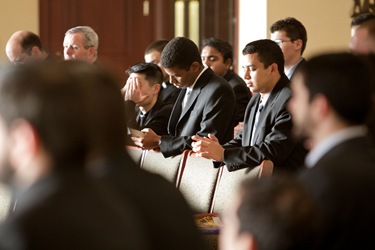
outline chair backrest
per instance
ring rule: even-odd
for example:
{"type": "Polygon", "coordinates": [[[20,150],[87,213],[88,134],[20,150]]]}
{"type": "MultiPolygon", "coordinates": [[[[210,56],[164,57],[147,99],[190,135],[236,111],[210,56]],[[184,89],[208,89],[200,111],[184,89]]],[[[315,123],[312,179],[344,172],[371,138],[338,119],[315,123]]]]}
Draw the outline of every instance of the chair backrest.
{"type": "Polygon", "coordinates": [[[272,175],[273,169],[273,162],[269,160],[264,160],[260,165],[256,167],[249,171],[248,168],[238,170],[231,172],[228,171],[226,166],[222,166],[222,170],[220,173],[213,197],[212,205],[210,211],[221,214],[226,208],[234,196],[237,191],[238,186],[244,179],[249,178],[260,178],[272,175]]]}
{"type": "Polygon", "coordinates": [[[126,145],[125,148],[126,151],[129,155],[132,160],[139,166],[141,166],[143,162],[144,150],[141,148],[134,146],[126,145]]]}
{"type": "Polygon", "coordinates": [[[6,185],[2,184],[0,184],[0,223],[5,220],[8,215],[10,210],[11,210],[12,201],[12,197],[11,190],[6,185]]]}
{"type": "Polygon", "coordinates": [[[185,163],[185,167],[181,169],[182,173],[177,183],[177,187],[181,192],[195,213],[205,213],[209,212],[214,191],[219,173],[219,169],[214,168],[212,161],[204,158],[196,157],[192,151],[190,151],[187,158],[185,163]]]}
{"type": "Polygon", "coordinates": [[[175,184],[177,179],[177,175],[178,175],[182,157],[183,154],[165,158],[161,152],[153,150],[146,150],[143,159],[143,163],[141,168],[152,173],[159,174],[170,182],[175,184]]]}

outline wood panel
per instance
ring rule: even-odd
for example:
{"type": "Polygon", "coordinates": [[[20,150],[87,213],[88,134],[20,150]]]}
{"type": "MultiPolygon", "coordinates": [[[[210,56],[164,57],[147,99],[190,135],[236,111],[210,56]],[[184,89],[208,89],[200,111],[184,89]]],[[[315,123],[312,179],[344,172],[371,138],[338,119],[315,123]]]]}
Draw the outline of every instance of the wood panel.
{"type": "Polygon", "coordinates": [[[234,0],[200,0],[200,34],[201,40],[212,37],[218,38],[226,41],[233,45],[234,39],[234,0]]]}
{"type": "MultiPolygon", "coordinates": [[[[62,44],[65,31],[74,26],[83,25],[91,26],[99,34],[99,44],[98,63],[110,68],[125,82],[126,77],[124,73],[128,67],[143,60],[144,50],[148,44],[158,39],[170,39],[174,37],[174,0],[149,0],[149,15],[144,16],[143,9],[144,0],[109,0],[105,1],[99,0],[40,0],[40,36],[47,51],[59,59],[63,59],[63,49],[62,44]]],[[[200,40],[211,37],[223,39],[234,45],[236,40],[234,30],[234,0],[200,0],[200,40]]]]}
{"type": "Polygon", "coordinates": [[[157,39],[172,39],[174,30],[173,23],[173,1],[149,0],[150,11],[148,15],[144,15],[143,8],[143,1],[139,0],[109,0],[105,1],[99,0],[40,0],[40,35],[46,50],[59,59],[63,60],[63,49],[62,44],[65,31],[72,27],[80,25],[86,25],[90,26],[98,33],[99,39],[98,63],[106,67],[110,68],[124,81],[126,77],[124,73],[127,68],[137,62],[143,61],[143,56],[144,50],[148,44],[157,39]]]}

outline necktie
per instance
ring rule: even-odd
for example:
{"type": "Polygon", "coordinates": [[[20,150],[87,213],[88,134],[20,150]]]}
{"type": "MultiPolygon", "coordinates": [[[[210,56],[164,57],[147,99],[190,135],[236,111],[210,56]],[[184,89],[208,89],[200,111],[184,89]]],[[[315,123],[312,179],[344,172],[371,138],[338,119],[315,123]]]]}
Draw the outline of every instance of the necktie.
{"type": "Polygon", "coordinates": [[[139,119],[139,125],[142,129],[143,127],[145,122],[146,116],[146,114],[140,114],[139,119]]]}
{"type": "Polygon", "coordinates": [[[254,144],[254,136],[257,126],[257,122],[258,124],[260,114],[263,110],[264,109],[264,105],[262,103],[262,99],[260,99],[260,100],[257,111],[255,118],[252,132],[251,141],[251,146],[255,145],[254,144]]]}
{"type": "Polygon", "coordinates": [[[183,111],[185,107],[188,99],[191,93],[191,91],[192,90],[188,89],[187,90],[184,97],[182,104],[182,109],[183,111]]]}

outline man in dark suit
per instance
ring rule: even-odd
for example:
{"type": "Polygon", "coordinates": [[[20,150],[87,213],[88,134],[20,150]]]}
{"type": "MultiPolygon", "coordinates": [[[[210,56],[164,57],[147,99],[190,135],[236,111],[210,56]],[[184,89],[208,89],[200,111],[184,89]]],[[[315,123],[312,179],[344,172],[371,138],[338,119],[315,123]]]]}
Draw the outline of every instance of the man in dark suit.
{"type": "Polygon", "coordinates": [[[0,228],[0,249],[148,249],[149,242],[143,231],[143,220],[128,200],[123,199],[120,205],[113,193],[93,183],[86,173],[84,164],[87,153],[87,121],[86,116],[91,110],[85,103],[85,92],[80,86],[81,81],[92,83],[91,79],[82,78],[78,72],[85,72],[85,68],[73,62],[64,62],[59,64],[15,67],[6,72],[2,72],[0,84],[0,131],[1,137],[0,176],[13,184],[16,189],[16,207],[0,228]]]}
{"type": "Polygon", "coordinates": [[[158,98],[162,101],[166,103],[169,103],[174,104],[181,90],[169,82],[169,77],[167,73],[165,71],[160,62],[161,62],[161,54],[164,48],[167,44],[170,41],[166,40],[156,40],[147,46],[144,56],[145,62],[157,64],[161,69],[163,73],[163,80],[158,98]]]}
{"type": "Polygon", "coordinates": [[[51,56],[47,54],[43,47],[42,43],[39,36],[29,31],[25,31],[21,30],[14,33],[12,35],[9,39],[6,45],[6,53],[9,60],[14,64],[18,64],[40,62],[52,60],[51,56]]]}
{"type": "Polygon", "coordinates": [[[230,85],[235,93],[236,101],[236,109],[234,121],[236,126],[243,121],[246,108],[251,96],[250,90],[246,86],[244,80],[237,75],[232,69],[233,59],[233,55],[232,46],[228,43],[219,39],[214,38],[204,39],[202,43],[201,54],[203,63],[208,67],[209,67],[217,74],[227,80],[230,85]]]}
{"type": "Polygon", "coordinates": [[[233,136],[235,101],[234,93],[227,81],[217,75],[210,69],[203,66],[198,48],[193,41],[183,37],[178,37],[171,40],[164,49],[162,53],[161,63],[167,73],[170,77],[170,82],[182,90],[175,104],[169,120],[168,129],[169,135],[160,136],[149,130],[144,137],[135,138],[136,145],[146,148],[155,148],[159,147],[165,157],[181,154],[186,149],[191,149],[192,136],[196,134],[203,136],[210,134],[216,135],[219,141],[224,143],[230,140],[233,136]]]}
{"type": "Polygon", "coordinates": [[[291,114],[286,110],[286,105],[292,93],[288,87],[289,81],[284,72],[284,60],[282,52],[279,46],[275,42],[265,39],[252,42],[247,44],[243,50],[244,59],[244,78],[247,85],[254,94],[247,107],[245,114],[244,125],[244,129],[236,138],[221,146],[214,135],[209,135],[207,139],[199,136],[194,136],[193,150],[200,156],[220,162],[224,162],[230,172],[242,168],[258,166],[265,158],[274,162],[276,172],[283,170],[296,170],[303,162],[306,152],[300,143],[298,143],[292,136],[292,127],[291,114]]]}
{"type": "Polygon", "coordinates": [[[365,122],[371,108],[371,86],[373,77],[367,67],[360,59],[353,55],[343,53],[341,54],[328,54],[311,58],[294,78],[292,85],[293,96],[290,102],[289,107],[294,119],[296,135],[306,136],[310,138],[313,148],[306,158],[305,164],[307,169],[300,174],[300,180],[312,196],[316,203],[320,227],[319,241],[316,249],[373,249],[373,226],[375,222],[375,181],[375,153],[373,144],[368,137],[365,122]]]}
{"type": "Polygon", "coordinates": [[[304,51],[306,47],[307,39],[307,32],[303,24],[298,20],[292,17],[289,17],[284,19],[279,20],[272,24],[270,28],[271,36],[271,40],[275,41],[279,45],[282,50],[284,56],[285,62],[284,69],[286,76],[291,80],[294,72],[306,62],[302,56],[304,51]]]}
{"type": "Polygon", "coordinates": [[[167,128],[169,117],[174,105],[165,103],[157,97],[161,88],[161,84],[163,80],[163,75],[161,69],[156,64],[150,63],[139,63],[129,68],[127,72],[129,75],[127,82],[122,91],[125,100],[127,127],[139,130],[146,128],[150,128],[156,133],[160,135],[168,134],[167,128]]]}

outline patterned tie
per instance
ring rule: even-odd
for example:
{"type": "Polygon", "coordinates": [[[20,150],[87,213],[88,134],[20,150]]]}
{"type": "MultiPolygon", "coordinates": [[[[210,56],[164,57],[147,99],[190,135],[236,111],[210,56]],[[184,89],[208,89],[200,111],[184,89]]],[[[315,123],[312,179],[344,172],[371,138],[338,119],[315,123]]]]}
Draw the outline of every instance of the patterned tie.
{"type": "Polygon", "coordinates": [[[257,126],[257,124],[259,120],[260,113],[263,111],[264,107],[264,105],[262,103],[262,99],[260,99],[259,105],[257,111],[254,122],[252,133],[251,142],[251,146],[255,145],[254,144],[254,137],[257,126]]]}

